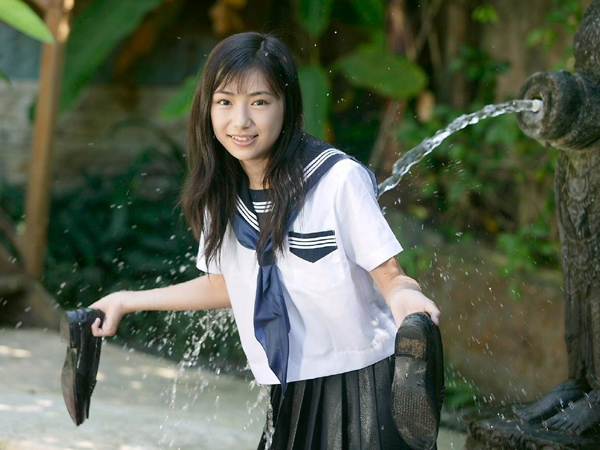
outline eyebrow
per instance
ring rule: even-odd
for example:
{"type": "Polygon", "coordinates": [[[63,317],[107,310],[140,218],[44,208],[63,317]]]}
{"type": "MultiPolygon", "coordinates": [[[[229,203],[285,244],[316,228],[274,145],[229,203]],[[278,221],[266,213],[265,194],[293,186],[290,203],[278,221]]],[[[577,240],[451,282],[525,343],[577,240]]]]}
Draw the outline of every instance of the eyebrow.
{"type": "MultiPolygon", "coordinates": [[[[245,95],[252,97],[264,95],[275,96],[274,94],[268,91],[256,91],[258,92],[253,92],[245,95]]],[[[224,90],[220,89],[216,91],[215,90],[214,94],[221,94],[234,96],[235,94],[231,92],[224,90]]]]}

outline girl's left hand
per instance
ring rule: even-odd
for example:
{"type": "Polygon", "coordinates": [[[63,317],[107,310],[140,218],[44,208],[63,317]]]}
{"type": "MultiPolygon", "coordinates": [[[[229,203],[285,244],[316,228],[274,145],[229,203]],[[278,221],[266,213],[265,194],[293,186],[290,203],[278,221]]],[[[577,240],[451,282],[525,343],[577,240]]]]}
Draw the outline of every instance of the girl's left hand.
{"type": "Polygon", "coordinates": [[[397,325],[399,327],[406,316],[416,312],[423,312],[428,314],[431,318],[435,325],[439,325],[440,317],[441,313],[435,303],[418,290],[407,287],[407,288],[396,290],[393,294],[389,301],[390,308],[397,325]]]}
{"type": "Polygon", "coordinates": [[[441,314],[435,303],[423,294],[417,282],[411,278],[406,276],[404,272],[398,264],[395,258],[391,258],[377,267],[370,272],[372,277],[382,293],[390,308],[397,326],[400,327],[405,317],[411,313],[420,312],[428,313],[435,325],[439,325],[440,316],[441,314]]]}

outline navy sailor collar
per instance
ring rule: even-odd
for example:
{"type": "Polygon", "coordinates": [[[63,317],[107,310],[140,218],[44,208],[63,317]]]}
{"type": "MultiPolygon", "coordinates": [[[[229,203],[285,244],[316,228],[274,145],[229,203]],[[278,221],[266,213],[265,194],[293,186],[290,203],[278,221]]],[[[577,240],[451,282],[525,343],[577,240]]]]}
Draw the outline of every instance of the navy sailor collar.
{"type": "MultiPolygon", "coordinates": [[[[342,159],[350,158],[356,160],[327,143],[309,135],[304,135],[300,150],[304,168],[303,172],[305,187],[307,193],[314,187],[325,173],[336,163],[342,159]]],[[[244,176],[236,201],[236,206],[237,214],[257,233],[259,233],[259,225],[258,214],[267,211],[255,211],[253,200],[256,201],[260,199],[266,202],[267,190],[255,190],[251,191],[248,186],[248,180],[244,176]]],[[[374,176],[371,170],[366,169],[371,177],[376,197],[377,195],[377,184],[374,176]]]]}

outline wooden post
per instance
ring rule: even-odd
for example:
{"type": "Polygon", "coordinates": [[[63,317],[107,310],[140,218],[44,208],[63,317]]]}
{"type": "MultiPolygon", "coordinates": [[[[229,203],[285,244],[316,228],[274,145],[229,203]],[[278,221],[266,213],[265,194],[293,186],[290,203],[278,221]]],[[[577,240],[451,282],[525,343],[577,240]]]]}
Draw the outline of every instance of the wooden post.
{"type": "MultiPolygon", "coordinates": [[[[403,114],[406,108],[406,100],[396,100],[388,97],[376,140],[371,153],[369,164],[377,175],[387,177],[391,172],[393,162],[397,157],[399,146],[394,136],[398,125],[403,119],[403,114]]],[[[404,55],[412,61],[416,59],[414,44],[414,31],[410,26],[410,21],[407,16],[406,0],[391,0],[387,5],[387,38],[386,38],[389,50],[396,55],[404,55]]]]}
{"type": "Polygon", "coordinates": [[[35,118],[26,203],[26,226],[22,249],[27,272],[32,276],[39,279],[43,273],[44,263],[47,241],[47,231],[49,220],[51,180],[51,160],[56,121],[60,97],[64,50],[69,32],[69,17],[75,0],[49,0],[46,9],[45,22],[55,38],[55,44],[44,44],[40,69],[40,85],[35,118]]]}

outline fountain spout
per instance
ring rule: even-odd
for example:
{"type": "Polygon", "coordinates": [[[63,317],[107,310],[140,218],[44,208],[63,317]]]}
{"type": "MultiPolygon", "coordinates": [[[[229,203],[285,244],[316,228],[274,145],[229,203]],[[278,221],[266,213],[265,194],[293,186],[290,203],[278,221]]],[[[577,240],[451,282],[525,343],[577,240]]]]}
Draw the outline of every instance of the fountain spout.
{"type": "Polygon", "coordinates": [[[588,6],[574,39],[575,73],[572,75],[567,71],[536,73],[527,79],[521,89],[521,99],[542,99],[545,108],[537,113],[527,112],[519,114],[519,125],[524,133],[546,146],[550,146],[562,150],[580,150],[598,146],[600,139],[600,80],[600,2],[596,0],[588,6]]]}
{"type": "Polygon", "coordinates": [[[600,141],[600,85],[595,82],[594,77],[584,73],[576,73],[572,75],[565,71],[537,73],[526,80],[521,90],[521,99],[540,99],[543,103],[543,108],[536,112],[524,112],[519,114],[518,119],[520,127],[525,134],[547,146],[563,150],[579,150],[589,148],[600,141]]]}

